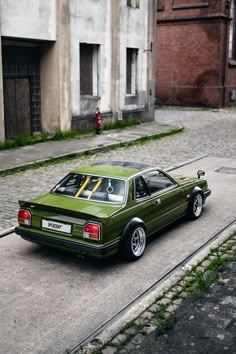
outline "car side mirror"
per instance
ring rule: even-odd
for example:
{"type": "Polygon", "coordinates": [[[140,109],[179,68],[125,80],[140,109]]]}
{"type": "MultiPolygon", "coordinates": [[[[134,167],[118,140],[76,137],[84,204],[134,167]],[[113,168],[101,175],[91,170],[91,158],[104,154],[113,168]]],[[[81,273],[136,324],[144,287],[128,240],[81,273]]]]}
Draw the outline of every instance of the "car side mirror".
{"type": "Polygon", "coordinates": [[[199,180],[200,178],[201,177],[205,175],[205,172],[202,170],[198,170],[197,175],[199,180]]]}

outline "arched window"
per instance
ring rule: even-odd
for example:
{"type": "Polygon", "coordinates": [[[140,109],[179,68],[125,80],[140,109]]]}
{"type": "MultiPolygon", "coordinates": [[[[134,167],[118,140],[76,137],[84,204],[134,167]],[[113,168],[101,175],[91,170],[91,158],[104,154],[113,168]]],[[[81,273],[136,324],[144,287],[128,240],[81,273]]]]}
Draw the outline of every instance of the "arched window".
{"type": "Polygon", "coordinates": [[[236,0],[232,0],[231,5],[230,13],[230,17],[231,21],[230,22],[229,41],[229,59],[233,59],[236,60],[236,0]]]}

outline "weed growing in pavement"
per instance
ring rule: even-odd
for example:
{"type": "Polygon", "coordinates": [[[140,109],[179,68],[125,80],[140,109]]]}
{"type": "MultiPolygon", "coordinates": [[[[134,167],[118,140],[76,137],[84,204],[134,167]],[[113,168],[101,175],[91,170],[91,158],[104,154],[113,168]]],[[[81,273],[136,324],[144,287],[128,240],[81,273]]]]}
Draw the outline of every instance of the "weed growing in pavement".
{"type": "MultiPolygon", "coordinates": [[[[26,136],[18,136],[14,138],[10,139],[6,139],[4,142],[0,142],[0,150],[11,149],[44,142],[47,141],[57,141],[69,139],[74,138],[79,138],[87,136],[91,136],[95,135],[95,131],[90,131],[84,132],[72,130],[70,131],[64,131],[58,130],[53,134],[45,133],[26,136]]],[[[137,120],[127,120],[117,121],[109,123],[105,123],[103,130],[110,130],[120,128],[120,129],[130,127],[136,125],[141,124],[141,122],[137,120]]]]}
{"type": "Polygon", "coordinates": [[[169,318],[164,318],[160,316],[159,318],[155,319],[154,323],[156,324],[157,328],[156,336],[159,336],[163,334],[167,331],[173,328],[176,322],[176,320],[174,316],[170,316],[169,318]]]}
{"type": "MultiPolygon", "coordinates": [[[[93,150],[88,150],[81,153],[73,153],[66,156],[58,157],[49,159],[45,161],[32,163],[33,164],[27,164],[26,166],[18,167],[14,169],[7,171],[0,172],[0,176],[6,176],[10,174],[22,172],[31,169],[37,169],[41,167],[46,167],[52,165],[68,162],[72,160],[80,158],[85,158],[94,155],[99,152],[97,148],[93,150]]],[[[106,146],[103,148],[99,148],[100,152],[107,152],[121,148],[126,148],[138,145],[141,145],[150,142],[154,140],[159,140],[164,137],[175,135],[183,132],[185,128],[176,129],[161,133],[150,136],[140,138],[130,142],[124,143],[118,143],[111,146],[106,146]]]]}
{"type": "Polygon", "coordinates": [[[90,136],[94,134],[93,132],[89,132],[83,133],[85,132],[71,131],[66,132],[60,131],[56,131],[54,135],[46,133],[26,136],[19,136],[11,139],[7,139],[3,142],[0,142],[0,150],[12,149],[29,145],[33,145],[38,143],[42,143],[48,141],[53,141],[64,140],[72,138],[80,138],[86,136],[90,136]]]}
{"type": "Polygon", "coordinates": [[[104,123],[103,130],[109,130],[123,128],[121,129],[125,128],[141,124],[142,123],[138,120],[133,119],[129,119],[127,120],[118,120],[110,122],[104,123]]]}

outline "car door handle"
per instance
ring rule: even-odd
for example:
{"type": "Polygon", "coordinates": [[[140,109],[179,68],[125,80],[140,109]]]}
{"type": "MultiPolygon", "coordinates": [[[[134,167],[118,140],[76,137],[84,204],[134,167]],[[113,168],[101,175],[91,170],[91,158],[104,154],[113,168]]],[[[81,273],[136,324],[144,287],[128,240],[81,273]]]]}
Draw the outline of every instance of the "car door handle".
{"type": "Polygon", "coordinates": [[[159,198],[155,200],[155,205],[160,205],[161,203],[161,202],[160,198],[159,198]]]}

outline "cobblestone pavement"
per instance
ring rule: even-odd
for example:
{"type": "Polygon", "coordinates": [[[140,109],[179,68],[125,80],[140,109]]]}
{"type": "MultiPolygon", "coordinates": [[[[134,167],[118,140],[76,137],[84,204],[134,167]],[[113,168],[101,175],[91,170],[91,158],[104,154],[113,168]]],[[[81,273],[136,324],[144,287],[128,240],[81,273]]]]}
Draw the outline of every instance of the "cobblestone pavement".
{"type": "Polygon", "coordinates": [[[96,160],[130,160],[143,162],[158,166],[164,169],[206,154],[223,157],[227,157],[236,158],[236,110],[203,110],[169,109],[157,109],[156,114],[156,120],[162,123],[186,126],[186,130],[184,133],[148,143],[144,145],[139,145],[128,148],[122,148],[105,153],[99,153],[89,158],[82,158],[64,163],[27,171],[0,178],[0,199],[1,212],[0,231],[15,225],[18,206],[17,202],[20,198],[26,200],[48,191],[67,173],[72,169],[86,163],[90,163],[96,160]]]}

